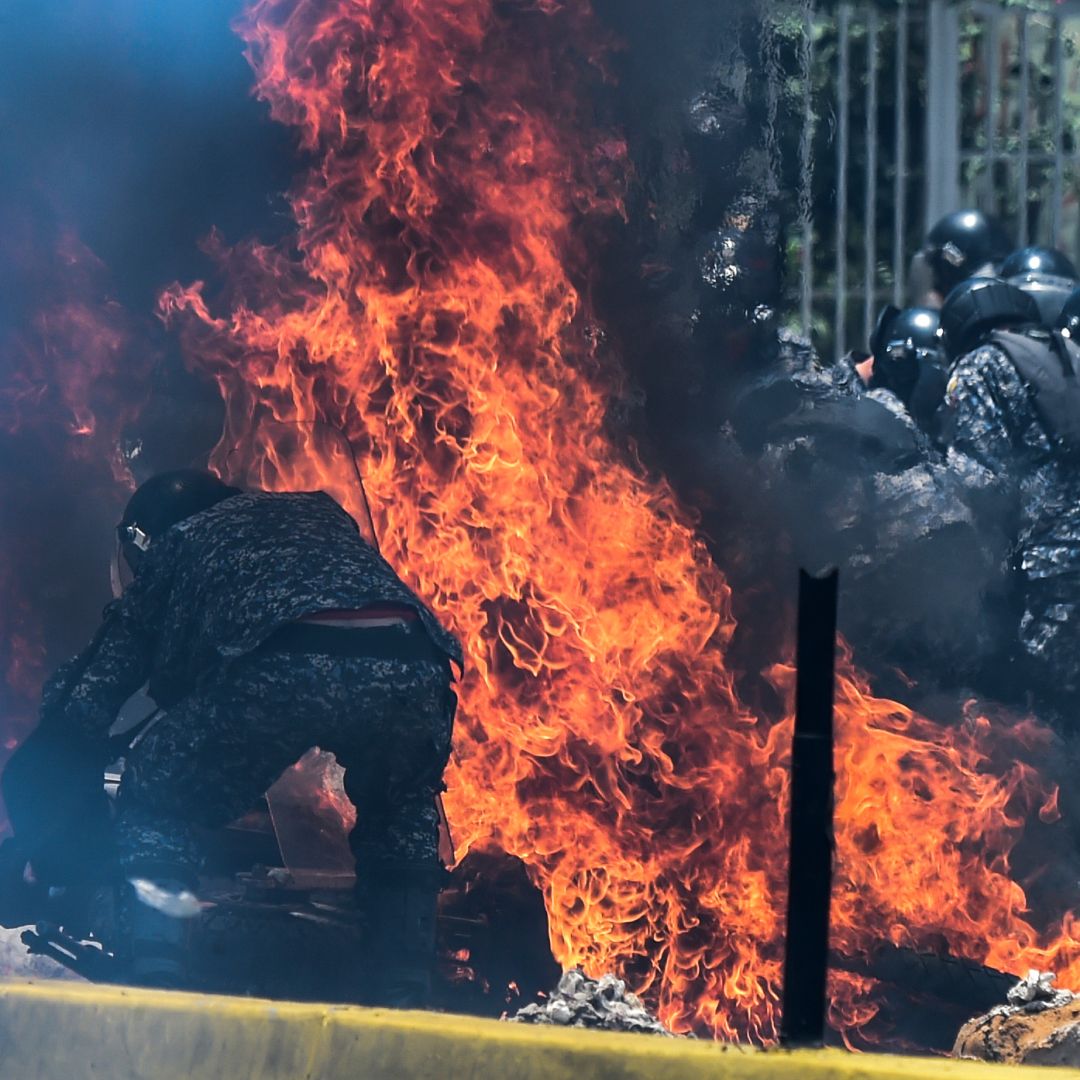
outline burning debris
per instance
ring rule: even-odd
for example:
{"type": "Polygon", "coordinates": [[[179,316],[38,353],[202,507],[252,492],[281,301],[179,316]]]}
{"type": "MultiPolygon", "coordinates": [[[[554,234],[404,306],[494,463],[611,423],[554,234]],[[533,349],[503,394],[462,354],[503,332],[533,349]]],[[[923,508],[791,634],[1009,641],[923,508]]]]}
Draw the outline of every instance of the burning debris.
{"type": "MultiPolygon", "coordinates": [[[[298,233],[284,246],[217,249],[222,282],[171,288],[162,296],[161,313],[180,338],[190,368],[216,378],[227,401],[229,431],[211,462],[222,468],[261,408],[281,419],[316,420],[341,430],[360,458],[383,551],[468,644],[445,805],[460,852],[494,843],[525,863],[546,904],[559,964],[617,973],[635,988],[650,984],[650,1005],[672,1030],[764,1041],[776,1036],[782,943],[791,675],[774,652],[753,658],[769,682],[769,708],[742,699],[730,647],[736,631],[732,589],[668,482],[642,469],[608,422],[626,375],[596,333],[594,249],[623,212],[631,173],[618,132],[596,131],[589,73],[565,43],[602,41],[601,27],[570,6],[524,17],[513,7],[393,6],[369,22],[345,4],[262,0],[242,20],[260,95],[297,132],[313,163],[292,190],[298,233]],[[484,91],[464,94],[443,72],[467,73],[484,91]]],[[[877,696],[845,652],[838,669],[837,940],[852,954],[872,946],[872,927],[902,925],[917,947],[945,937],[957,954],[1010,966],[1039,933],[994,899],[1017,890],[996,859],[974,860],[970,851],[1007,852],[1033,800],[1047,801],[1016,751],[989,770],[985,725],[951,729],[877,696]]],[[[871,985],[839,975],[832,1021],[845,1031],[864,1028],[879,1009],[871,985]]],[[[267,488],[302,482],[281,458],[269,453],[254,463],[267,488]]]]}
{"type": "Polygon", "coordinates": [[[1056,974],[1032,970],[1007,993],[1007,1003],[992,1008],[989,1013],[971,1020],[960,1031],[953,1051],[955,1056],[1008,1063],[1080,1066],[1080,996],[1064,989],[1055,989],[1056,974]]]}
{"type": "Polygon", "coordinates": [[[605,974],[597,981],[589,978],[576,968],[563,973],[554,992],[546,1002],[527,1005],[510,1018],[511,1022],[634,1032],[676,1037],[661,1021],[649,1012],[639,998],[627,990],[625,982],[611,974],[605,974]]]}
{"type": "MultiPolygon", "coordinates": [[[[253,0],[240,22],[261,97],[296,133],[311,166],[292,189],[297,231],[279,245],[207,243],[219,281],[165,290],[160,306],[193,371],[217,381],[228,408],[227,430],[213,460],[218,468],[248,467],[263,487],[338,489],[341,471],[303,472],[279,442],[265,448],[250,437],[257,414],[340,429],[361,458],[387,556],[469,643],[447,807],[462,852],[495,842],[519,860],[547,906],[559,962],[618,972],[633,986],[650,985],[650,1003],[671,1028],[766,1041],[776,1033],[792,670],[770,653],[763,665],[763,708],[738,683],[732,587],[669,484],[640,468],[608,423],[626,381],[592,300],[598,275],[592,238],[626,215],[632,170],[620,132],[594,130],[590,79],[604,34],[586,10],[558,4],[350,4],[335,0],[253,0]]],[[[1032,926],[1007,858],[1026,820],[1055,816],[1057,795],[1028,762],[1048,755],[1046,734],[1032,724],[998,725],[973,706],[951,727],[875,695],[845,649],[839,669],[836,944],[852,956],[869,951],[874,927],[898,928],[918,947],[945,941],[955,954],[1010,968],[1049,954],[1075,971],[1076,942],[1044,920],[1032,926]]],[[[742,200],[718,225],[701,269],[719,318],[752,310],[763,327],[770,311],[743,267],[767,266],[768,209],[742,200]]],[[[521,1010],[518,1022],[665,1031],[616,976],[592,981],[573,969],[547,1004],[521,1010]]],[[[905,467],[864,497],[894,507],[893,519],[921,535],[959,537],[967,518],[931,516],[932,474],[905,467]]],[[[880,1006],[871,979],[839,972],[831,1022],[846,1034],[862,1034],[880,1006]]],[[[699,136],[726,136],[734,97],[692,107],[699,136]]],[[[89,399],[113,370],[83,346],[72,392],[89,399]]],[[[801,430],[790,446],[792,467],[828,465],[801,430]]],[[[794,490],[820,518],[823,486],[798,474],[794,490]]],[[[877,561],[910,544],[891,534],[867,546],[877,561]]],[[[0,656],[22,701],[26,660],[0,656]]],[[[68,440],[91,440],[85,413],[63,398],[76,423],[68,440]]],[[[899,596],[889,592],[883,636],[893,634],[899,596]]],[[[81,340],[82,321],[54,321],[54,329],[81,340]]],[[[965,554],[954,580],[971,583],[973,561],[965,554]]],[[[20,409],[43,407],[19,385],[20,409]]],[[[837,516],[853,504],[840,486],[837,516]]],[[[756,359],[756,335],[739,355],[756,359]]],[[[466,909],[456,926],[480,921],[466,909]]]]}
{"type": "Polygon", "coordinates": [[[1054,988],[1055,974],[1031,969],[1024,978],[1008,991],[1007,996],[1008,1005],[999,1007],[1005,1011],[1018,1010],[1033,1014],[1059,1007],[1074,1000],[1075,996],[1071,991],[1054,988]]]}

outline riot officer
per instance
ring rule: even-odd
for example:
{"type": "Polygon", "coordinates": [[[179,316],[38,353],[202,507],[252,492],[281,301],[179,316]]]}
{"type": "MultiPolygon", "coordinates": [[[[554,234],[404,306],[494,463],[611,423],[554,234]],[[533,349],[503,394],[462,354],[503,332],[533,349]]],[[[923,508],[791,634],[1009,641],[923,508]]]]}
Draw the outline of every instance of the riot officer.
{"type": "Polygon", "coordinates": [[[952,374],[958,361],[978,347],[984,345],[993,333],[1007,329],[1028,330],[1040,326],[1041,318],[1038,306],[1030,296],[1018,287],[994,276],[976,276],[959,283],[947,296],[940,313],[941,340],[952,374]]]}
{"type": "Polygon", "coordinates": [[[38,729],[8,763],[2,782],[20,858],[37,877],[56,872],[58,833],[75,828],[78,816],[102,797],[102,771],[110,759],[107,734],[121,706],[143,683],[165,715],[138,741],[126,761],[113,828],[121,913],[134,980],[143,984],[183,985],[185,938],[182,920],[139,900],[139,895],[180,895],[196,886],[201,857],[196,827],[222,827],[246,812],[283,772],[314,745],[334,751],[345,770],[345,790],[358,809],[350,841],[357,869],[357,902],[367,923],[372,967],[359,981],[374,1002],[422,1005],[430,988],[439,869],[435,801],[449,753],[453,705],[450,662],[461,663],[461,646],[359,533],[354,520],[326,493],[240,492],[207,472],[183,471],[152,477],[133,494],[118,529],[120,545],[135,577],[109,607],[92,643],[47,681],[38,729]]]}
{"type": "Polygon", "coordinates": [[[942,310],[942,326],[952,365],[946,398],[951,417],[950,462],[974,488],[998,495],[998,506],[1015,515],[1013,565],[1018,577],[1020,615],[1017,633],[1029,692],[1050,717],[1069,729],[1077,728],[1076,695],[1080,688],[1080,470],[1076,469],[1080,443],[1080,347],[1059,330],[1046,330],[1034,299],[1016,287],[998,279],[973,279],[954,288],[942,310]]]}
{"type": "Polygon", "coordinates": [[[1039,306],[1042,323],[1048,330],[1056,327],[1064,304],[1077,285],[1077,273],[1071,261],[1062,253],[1050,248],[1029,246],[1012,253],[1003,263],[1000,270],[1001,277],[1029,294],[1039,306]]]}
{"type": "Polygon", "coordinates": [[[932,362],[938,313],[900,313],[894,308],[884,314],[873,342],[878,358],[853,355],[825,367],[810,351],[787,346],[787,366],[755,380],[740,397],[731,418],[734,438],[757,474],[754,505],[783,524],[783,543],[798,565],[814,568],[840,564],[845,575],[844,632],[860,643],[861,655],[881,680],[900,667],[924,688],[973,684],[989,649],[993,629],[982,616],[986,594],[999,591],[1000,535],[977,528],[967,501],[967,489],[913,418],[901,396],[913,401],[911,365],[932,362]]]}
{"type": "Polygon", "coordinates": [[[993,275],[1009,251],[1009,243],[1003,231],[995,221],[979,210],[967,209],[950,213],[941,218],[928,232],[925,245],[917,255],[912,270],[911,279],[918,293],[918,302],[926,306],[940,308],[944,299],[956,285],[970,277],[993,275]]]}

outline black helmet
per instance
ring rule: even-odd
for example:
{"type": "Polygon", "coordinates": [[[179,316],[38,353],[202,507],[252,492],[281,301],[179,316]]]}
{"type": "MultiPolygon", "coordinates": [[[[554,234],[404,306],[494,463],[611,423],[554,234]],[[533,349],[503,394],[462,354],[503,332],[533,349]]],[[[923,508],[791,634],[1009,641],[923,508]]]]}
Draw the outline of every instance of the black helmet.
{"type": "Polygon", "coordinates": [[[962,282],[950,292],[943,305],[940,315],[945,348],[949,360],[953,361],[973,349],[984,335],[995,329],[1011,326],[1040,325],[1040,313],[1036,302],[1022,290],[1000,279],[978,277],[962,282]]]}
{"type": "Polygon", "coordinates": [[[237,488],[230,487],[211,472],[198,470],[180,470],[159,474],[146,481],[134,493],[128,503],[118,527],[118,536],[125,559],[133,570],[137,568],[142,557],[153,539],[160,536],[172,526],[240,492],[237,488]]]}
{"type": "Polygon", "coordinates": [[[1006,257],[1009,247],[1007,238],[997,223],[978,210],[962,210],[945,215],[929,231],[923,254],[932,271],[935,289],[944,295],[962,281],[979,273],[993,274],[996,270],[996,264],[1006,257]]]}
{"type": "Polygon", "coordinates": [[[1026,274],[1038,274],[1076,280],[1078,276],[1073,263],[1062,253],[1054,249],[1038,246],[1029,246],[1018,250],[1009,255],[1001,265],[1000,275],[1004,280],[1026,274]]]}
{"type": "Polygon", "coordinates": [[[1067,257],[1053,249],[1031,246],[1018,251],[1009,256],[1002,265],[1001,277],[1030,295],[1039,307],[1042,324],[1047,328],[1053,328],[1057,325],[1064,304],[1076,285],[1076,269],[1067,257]]]}
{"type": "Polygon", "coordinates": [[[1054,276],[1048,274],[1026,273],[1008,279],[1009,283],[1022,290],[1034,300],[1039,309],[1041,324],[1048,329],[1057,327],[1064,305],[1076,287],[1076,281],[1070,278],[1054,276]]]}
{"type": "Polygon", "coordinates": [[[902,310],[888,304],[880,313],[869,344],[874,357],[874,381],[890,389],[906,402],[913,391],[925,364],[939,362],[943,354],[939,312],[931,308],[915,307],[902,310]]]}

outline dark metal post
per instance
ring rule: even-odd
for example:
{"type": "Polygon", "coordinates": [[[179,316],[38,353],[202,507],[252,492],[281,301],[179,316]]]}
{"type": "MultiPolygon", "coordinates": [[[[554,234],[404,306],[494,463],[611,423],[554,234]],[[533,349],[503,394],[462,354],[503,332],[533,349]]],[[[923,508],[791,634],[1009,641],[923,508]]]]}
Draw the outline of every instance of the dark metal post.
{"type": "Polygon", "coordinates": [[[797,652],[796,714],[792,753],[791,840],[781,1042],[786,1047],[822,1045],[824,1039],[833,845],[833,712],[838,572],[834,570],[820,579],[800,571],[797,652]]]}
{"type": "Polygon", "coordinates": [[[877,271],[877,237],[878,145],[878,50],[879,28],[877,8],[871,3],[866,9],[867,84],[865,130],[866,150],[866,172],[864,186],[864,305],[863,336],[867,341],[872,333],[877,298],[875,287],[877,271]]]}
{"type": "Polygon", "coordinates": [[[896,139],[894,189],[893,199],[894,219],[893,270],[894,281],[893,302],[897,307],[903,307],[906,284],[907,264],[905,245],[908,154],[907,105],[908,81],[907,71],[908,59],[908,0],[899,0],[896,21],[896,58],[895,79],[896,139]]]}

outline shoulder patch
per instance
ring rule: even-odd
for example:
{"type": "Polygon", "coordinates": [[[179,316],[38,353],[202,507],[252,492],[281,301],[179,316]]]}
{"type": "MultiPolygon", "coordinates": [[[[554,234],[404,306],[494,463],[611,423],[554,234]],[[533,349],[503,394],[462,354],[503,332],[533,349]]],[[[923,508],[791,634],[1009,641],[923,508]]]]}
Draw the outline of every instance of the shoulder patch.
{"type": "Polygon", "coordinates": [[[954,373],[950,377],[946,387],[945,398],[948,405],[955,407],[958,403],[958,394],[960,382],[958,375],[954,373]]]}

